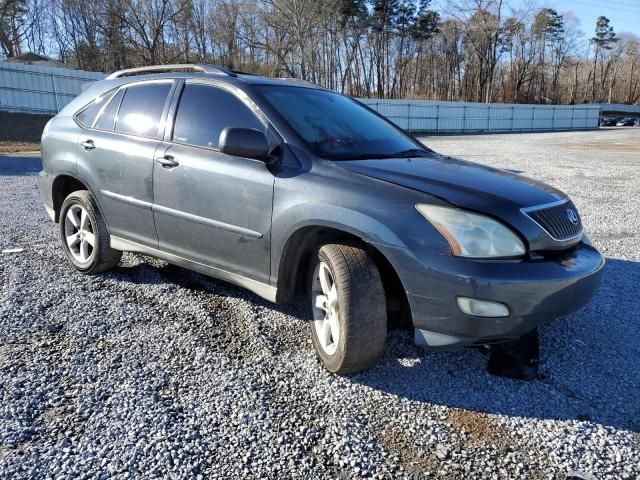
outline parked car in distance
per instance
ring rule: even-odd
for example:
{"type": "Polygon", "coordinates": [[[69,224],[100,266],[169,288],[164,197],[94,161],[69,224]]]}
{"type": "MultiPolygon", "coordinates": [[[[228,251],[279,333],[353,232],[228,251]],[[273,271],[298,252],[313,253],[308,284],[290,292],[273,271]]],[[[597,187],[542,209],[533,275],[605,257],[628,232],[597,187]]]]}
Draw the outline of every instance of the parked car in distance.
{"type": "Polygon", "coordinates": [[[635,126],[639,124],[638,119],[629,117],[630,118],[625,118],[621,120],[616,123],[617,126],[635,126]]]}
{"type": "Polygon", "coordinates": [[[93,84],[50,121],[43,132],[39,187],[48,214],[58,224],[62,248],[71,266],[83,274],[96,274],[116,267],[124,251],[138,252],[239,285],[273,302],[291,302],[300,296],[305,299],[311,337],[318,356],[328,371],[339,373],[359,372],[374,365],[383,354],[389,321],[408,318],[418,345],[445,349],[483,345],[517,339],[544,321],[558,318],[585,305],[598,289],[604,260],[584,234],[581,219],[573,202],[560,190],[520,175],[445,156],[430,150],[380,115],[350,98],[302,81],[244,75],[211,65],[174,65],[121,71],[93,84]]]}
{"type": "Polygon", "coordinates": [[[601,126],[616,126],[617,123],[621,120],[623,120],[619,117],[614,117],[612,118],[603,118],[600,123],[601,126]]]}

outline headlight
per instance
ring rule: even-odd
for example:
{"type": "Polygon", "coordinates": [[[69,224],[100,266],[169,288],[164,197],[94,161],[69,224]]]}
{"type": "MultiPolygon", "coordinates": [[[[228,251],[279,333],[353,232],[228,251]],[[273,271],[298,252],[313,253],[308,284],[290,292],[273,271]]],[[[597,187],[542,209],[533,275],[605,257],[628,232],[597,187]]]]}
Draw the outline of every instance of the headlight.
{"type": "Polygon", "coordinates": [[[523,256],[526,252],[525,247],[517,235],[502,223],[485,216],[454,208],[422,204],[417,204],[416,208],[445,238],[449,243],[455,256],[478,258],[514,257],[523,256]]]}

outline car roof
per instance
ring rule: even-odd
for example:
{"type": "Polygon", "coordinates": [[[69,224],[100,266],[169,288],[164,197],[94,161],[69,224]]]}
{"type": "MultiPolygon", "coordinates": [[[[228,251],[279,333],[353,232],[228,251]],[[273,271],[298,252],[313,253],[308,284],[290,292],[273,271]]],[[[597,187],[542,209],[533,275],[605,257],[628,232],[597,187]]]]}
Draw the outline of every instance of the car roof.
{"type": "Polygon", "coordinates": [[[211,65],[202,66],[198,65],[174,65],[171,66],[143,67],[115,72],[104,79],[91,83],[80,95],[75,98],[59,112],[57,116],[71,116],[86,105],[90,100],[111,90],[132,83],[153,80],[180,79],[197,79],[221,81],[241,89],[249,89],[253,86],[260,85],[274,85],[306,88],[327,91],[325,88],[304,80],[292,78],[272,78],[235,72],[211,65]],[[195,70],[205,68],[210,71],[195,70]]]}

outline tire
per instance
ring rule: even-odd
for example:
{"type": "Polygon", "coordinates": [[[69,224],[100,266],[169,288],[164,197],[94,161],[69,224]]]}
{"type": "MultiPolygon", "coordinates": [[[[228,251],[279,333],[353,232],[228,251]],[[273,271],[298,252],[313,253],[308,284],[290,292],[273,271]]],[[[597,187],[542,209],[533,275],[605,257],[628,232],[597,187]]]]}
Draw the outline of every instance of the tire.
{"type": "Polygon", "coordinates": [[[310,332],[316,353],[326,369],[333,373],[344,374],[360,372],[368,369],[378,362],[384,352],[387,330],[387,318],[385,294],[379,272],[374,262],[364,249],[358,246],[346,244],[328,244],[321,247],[310,263],[307,284],[308,315],[310,332]]]}
{"type": "Polygon", "coordinates": [[[94,274],[110,270],[117,266],[122,256],[122,252],[111,249],[108,229],[92,195],[87,190],[79,190],[68,195],[61,208],[59,220],[59,228],[63,250],[68,261],[79,272],[85,274],[94,274]]]}

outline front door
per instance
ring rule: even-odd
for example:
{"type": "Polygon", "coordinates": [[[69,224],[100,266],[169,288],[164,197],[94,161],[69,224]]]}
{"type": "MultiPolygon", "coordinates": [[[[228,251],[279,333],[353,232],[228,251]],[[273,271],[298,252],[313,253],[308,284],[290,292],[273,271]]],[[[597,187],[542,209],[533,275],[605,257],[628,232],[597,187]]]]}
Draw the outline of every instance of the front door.
{"type": "Polygon", "coordinates": [[[187,82],[181,94],[175,117],[173,133],[158,155],[154,168],[154,216],[160,249],[180,257],[267,283],[270,275],[270,233],[274,177],[264,162],[226,155],[218,151],[218,137],[225,127],[242,127],[266,130],[265,123],[246,101],[241,100],[232,90],[205,83],[187,82]]]}

